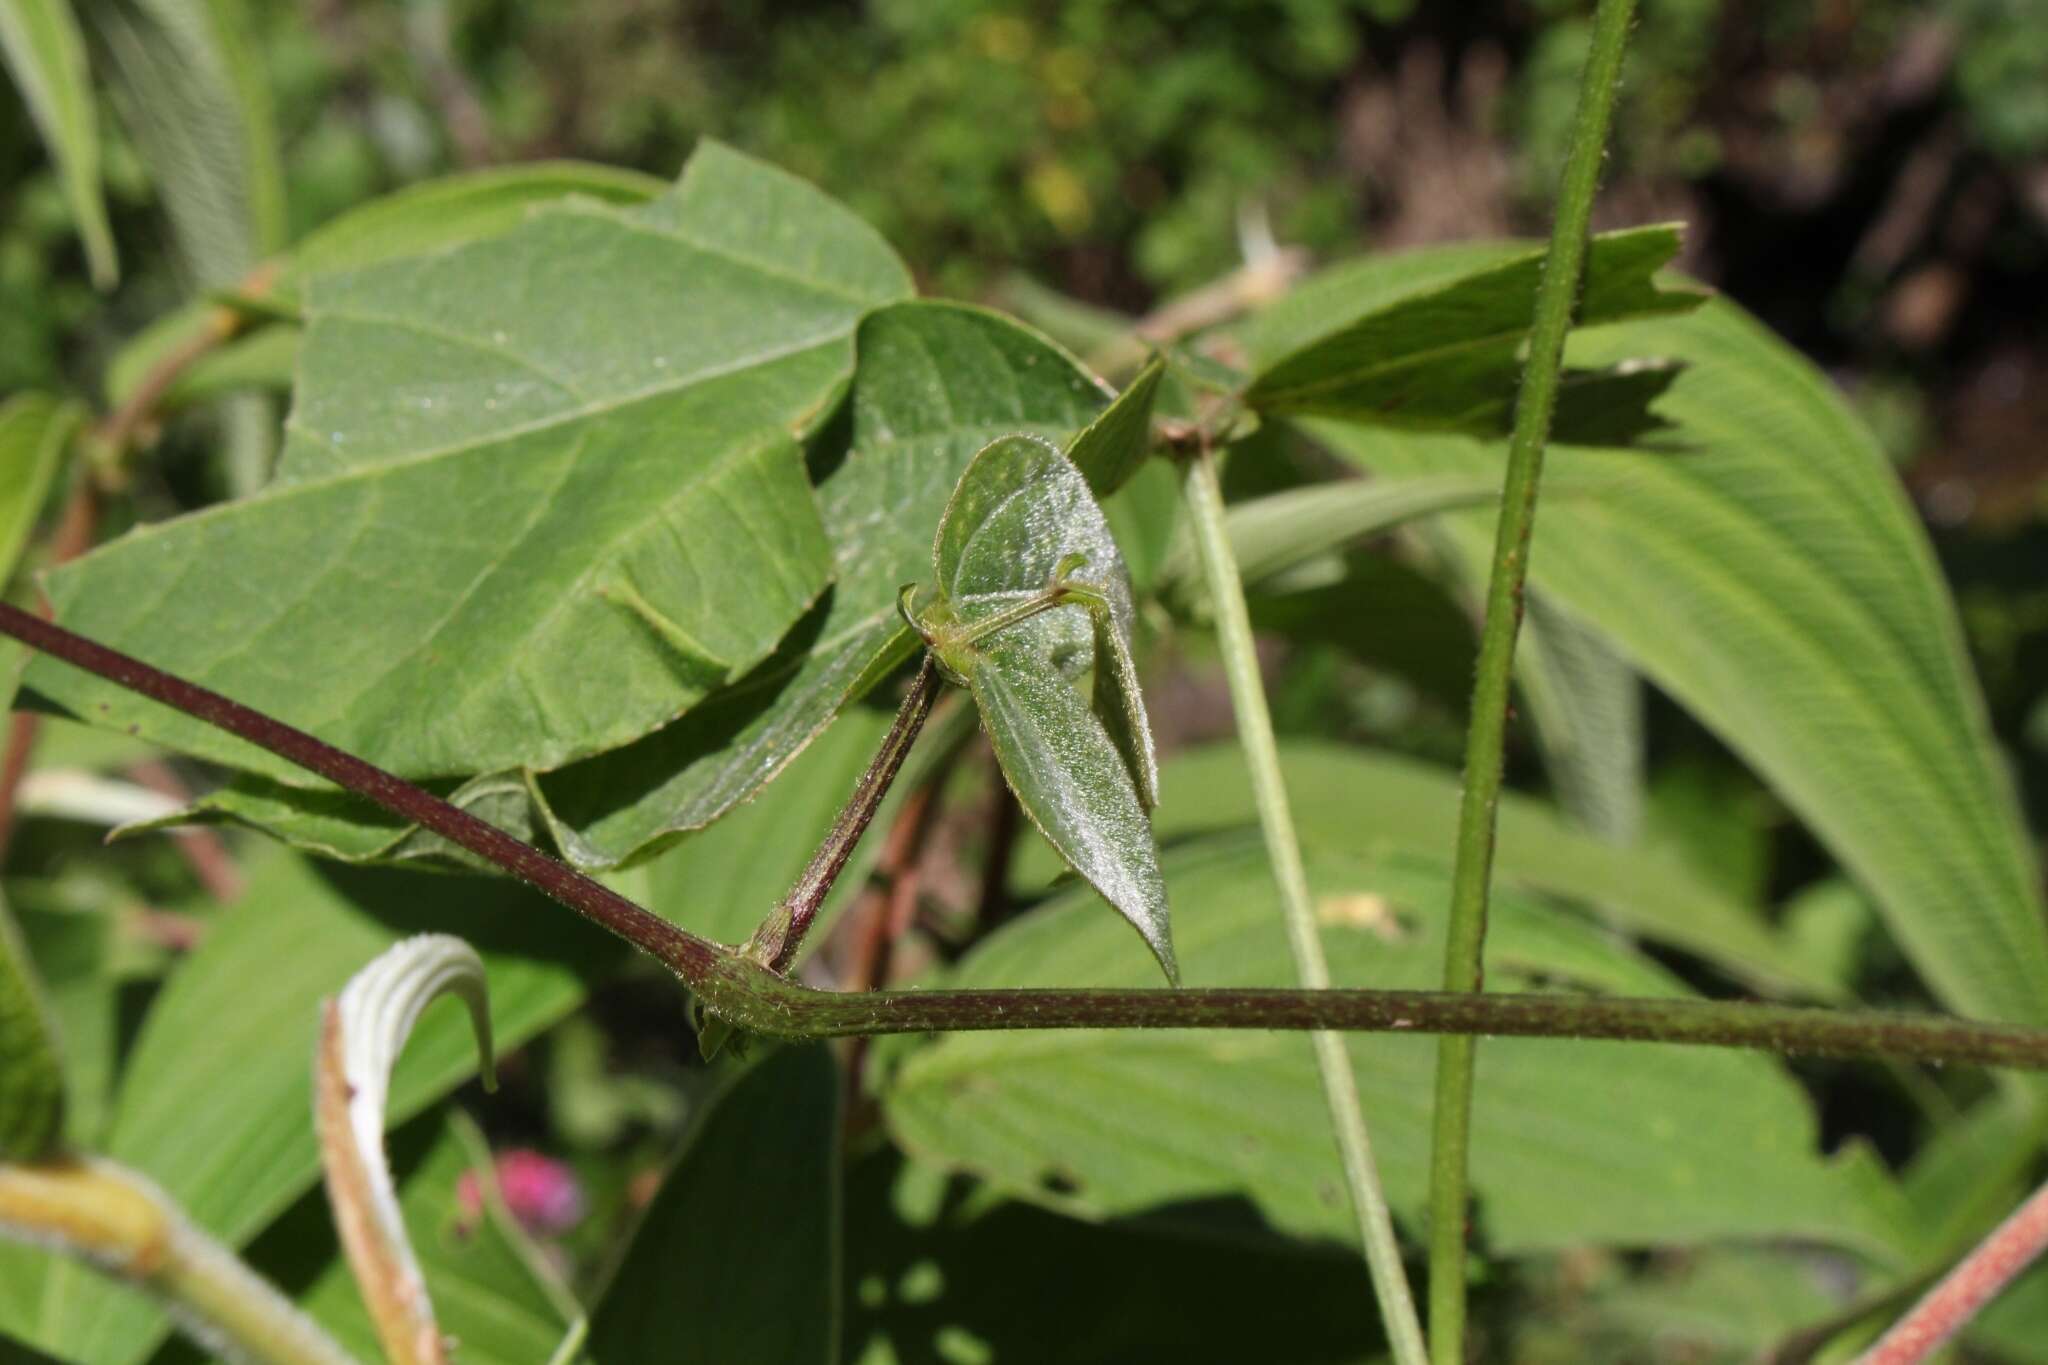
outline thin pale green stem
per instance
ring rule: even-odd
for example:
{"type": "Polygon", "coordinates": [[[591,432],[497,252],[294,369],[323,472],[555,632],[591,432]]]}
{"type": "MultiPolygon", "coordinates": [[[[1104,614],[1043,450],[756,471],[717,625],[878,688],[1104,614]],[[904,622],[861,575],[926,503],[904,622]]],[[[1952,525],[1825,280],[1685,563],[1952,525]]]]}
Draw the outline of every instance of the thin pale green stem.
{"type": "Polygon", "coordinates": [[[153,1297],[195,1342],[259,1365],[357,1365],[354,1359],[235,1254],[196,1228],[146,1179],[111,1162],[88,1158],[19,1165],[0,1163],[0,1234],[57,1250],[153,1297]]]}
{"type": "MultiPolygon", "coordinates": [[[[1185,490],[1197,551],[1211,599],[1240,738],[1250,769],[1252,786],[1300,984],[1310,990],[1328,990],[1332,982],[1309,897],[1305,871],[1282,774],[1239,572],[1226,530],[1225,511],[1214,456],[1205,443],[1186,466],[1185,490]]],[[[1425,1365],[1427,1353],[1384,1192],[1374,1160],[1366,1119],[1342,1035],[1320,1030],[1312,1035],[1317,1064],[1381,1317],[1398,1365],[1425,1365]]]]}
{"type": "MultiPolygon", "coordinates": [[[[1580,281],[1592,204],[1616,93],[1633,0],[1599,0],[1544,272],[1541,280],[1509,449],[1472,702],[1447,936],[1443,988],[1453,992],[1479,992],[1514,650],[1522,615],[1524,587],[1543,456],[1556,399],[1560,366],[1580,281]]],[[[1465,1357],[1465,1280],[1467,1184],[1475,1040],[1456,1036],[1439,1043],[1433,1135],[1430,1210],[1430,1342],[1435,1365],[1461,1365],[1465,1357]]]]}

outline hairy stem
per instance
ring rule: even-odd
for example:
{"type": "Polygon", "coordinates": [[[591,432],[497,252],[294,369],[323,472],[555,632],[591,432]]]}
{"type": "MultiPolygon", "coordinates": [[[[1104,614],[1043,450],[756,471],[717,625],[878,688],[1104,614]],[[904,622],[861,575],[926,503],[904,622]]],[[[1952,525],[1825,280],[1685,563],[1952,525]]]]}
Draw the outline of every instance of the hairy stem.
{"type": "Polygon", "coordinates": [[[790,1039],[919,1032],[1067,1028],[1200,1028],[1380,1031],[1608,1039],[1749,1048],[1782,1053],[1859,1058],[1890,1057],[2048,1071],[2048,1029],[1890,1012],[1594,996],[1301,989],[966,990],[842,993],[814,990],[783,978],[742,953],[691,934],[479,818],[367,762],[250,708],[0,602],[0,633],[247,740],[467,849],[655,957],[720,1014],[742,1029],[790,1039]]]}
{"type": "Polygon", "coordinates": [[[199,1231],[145,1179],[110,1162],[87,1158],[30,1165],[0,1164],[0,1232],[64,1253],[154,1297],[195,1342],[217,1351],[224,1343],[236,1358],[268,1365],[356,1365],[352,1357],[229,1250],[199,1231]]]}
{"type": "Polygon", "coordinates": [[[927,652],[882,743],[808,865],[783,901],[755,935],[752,947],[773,972],[786,972],[817,915],[888,792],[930,714],[938,689],[937,665],[927,652]]]}
{"type": "MultiPolygon", "coordinates": [[[[1510,442],[1471,709],[1446,945],[1444,988],[1473,993],[1482,989],[1482,962],[1514,649],[1522,615],[1524,584],[1544,451],[1556,399],[1559,370],[1579,285],[1592,206],[1634,0],[1599,0],[1546,262],[1539,290],[1510,442]]],[[[1430,1343],[1436,1365],[1462,1365],[1464,1354],[1467,1184],[1475,1040],[1452,1036],[1439,1044],[1432,1142],[1430,1213],[1430,1343]]]]}
{"type": "MultiPolygon", "coordinates": [[[[1225,526],[1225,509],[1213,454],[1205,442],[1187,466],[1184,486],[1198,554],[1210,594],[1240,738],[1250,769],[1253,791],[1300,985],[1311,990],[1328,990],[1332,981],[1320,938],[1283,778],[1240,576],[1225,526]]],[[[1397,1365],[1425,1365],[1427,1352],[1388,1205],[1373,1156],[1367,1124],[1345,1043],[1339,1033],[1318,1030],[1313,1036],[1316,1061],[1382,1321],[1397,1365]]]]}
{"type": "Polygon", "coordinates": [[[1912,1365],[1929,1358],[1966,1325],[2014,1279],[2048,1249],[2048,1186],[2041,1187],[1946,1275],[1859,1360],[1859,1365],[1912,1365]]]}

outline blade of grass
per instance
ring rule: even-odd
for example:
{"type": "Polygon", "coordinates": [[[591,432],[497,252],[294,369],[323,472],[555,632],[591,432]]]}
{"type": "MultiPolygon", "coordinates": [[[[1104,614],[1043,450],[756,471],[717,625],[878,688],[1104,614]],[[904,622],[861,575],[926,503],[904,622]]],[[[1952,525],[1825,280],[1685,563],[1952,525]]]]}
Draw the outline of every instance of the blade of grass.
{"type": "MultiPolygon", "coordinates": [[[[1226,528],[1225,509],[1213,454],[1205,442],[1188,462],[1184,486],[1196,547],[1215,614],[1216,627],[1239,731],[1300,985],[1310,990],[1328,990],[1331,982],[1284,783],[1240,576],[1226,528]]],[[[1382,1320],[1397,1365],[1425,1365],[1427,1352],[1372,1150],[1362,1103],[1342,1035],[1319,1030],[1312,1035],[1317,1065],[1382,1320]]]]}
{"type": "MultiPolygon", "coordinates": [[[[1544,450],[1556,401],[1564,343],[1571,323],[1584,257],[1591,210],[1635,0],[1599,0],[1575,117],[1512,430],[1471,710],[1446,947],[1445,990],[1477,993],[1482,988],[1482,958],[1514,648],[1522,616],[1524,583],[1544,450]]],[[[1465,1357],[1465,1278],[1467,1187],[1475,1039],[1449,1036],[1439,1043],[1431,1165],[1429,1315],[1430,1343],[1436,1365],[1460,1365],[1465,1357]]]]}

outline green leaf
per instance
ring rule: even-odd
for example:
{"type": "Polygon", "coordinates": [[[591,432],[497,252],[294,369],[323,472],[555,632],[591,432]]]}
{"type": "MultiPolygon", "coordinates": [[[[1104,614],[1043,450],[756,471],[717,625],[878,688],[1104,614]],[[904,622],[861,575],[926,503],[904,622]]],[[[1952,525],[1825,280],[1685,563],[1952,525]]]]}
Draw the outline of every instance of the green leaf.
{"type": "MultiPolygon", "coordinates": [[[[825,586],[831,563],[794,441],[827,411],[851,368],[853,329],[864,312],[909,288],[899,264],[869,230],[804,185],[715,145],[705,146],[673,194],[635,211],[582,202],[537,214],[511,233],[439,254],[320,278],[310,287],[301,383],[277,477],[259,496],[136,532],[52,576],[49,589],[65,624],[300,725],[408,777],[453,776],[560,764],[643,736],[760,661],[825,586]]],[[[29,685],[96,723],[136,725],[147,738],[302,786],[308,779],[279,759],[48,662],[31,666],[29,685]]]]}
{"type": "MultiPolygon", "coordinates": [[[[1592,365],[1647,351],[1677,357],[1689,366],[1660,406],[1678,428],[1676,449],[1655,458],[1622,450],[1560,449],[1549,462],[1530,562],[1532,586],[1606,635],[1641,672],[1703,721],[1764,778],[1876,900],[1891,931],[1934,992],[1953,1010],[1979,1018],[2048,1021],[2048,953],[2037,867],[1988,729],[1951,603],[1921,525],[1878,446],[1819,372],[1731,305],[1717,301],[1684,318],[1648,320],[1573,338],[1571,356],[1592,365]]],[[[1316,435],[1359,465],[1385,476],[1498,471],[1501,449],[1464,439],[1316,424],[1316,435]]],[[[1439,524],[1469,554],[1491,541],[1492,520],[1465,512],[1439,524]]]]}
{"type": "MultiPolygon", "coordinates": [[[[1001,1192],[1092,1219],[1135,1217],[1215,1232],[1203,1209],[1244,1200],[1275,1233],[1338,1242],[1354,1235],[1308,1038],[1280,1033],[1078,1031],[947,1036],[928,1046],[905,1046],[882,1091],[888,1124],[909,1153],[984,1177],[1001,1192]]],[[[1815,1240],[1899,1261],[1912,1223],[1902,1198],[1867,1148],[1820,1156],[1817,1124],[1801,1089],[1777,1062],[1752,1054],[1650,1045],[1499,1039],[1480,1047],[1472,1153],[1479,1242],[1502,1255],[1592,1243],[1643,1246],[1742,1238],[1815,1240]]],[[[1335,980],[1383,988],[1430,988],[1440,978],[1446,872],[1405,858],[1339,856],[1310,847],[1308,872],[1335,980]]],[[[1205,986],[1266,986],[1292,978],[1284,929],[1271,912],[1269,869],[1251,839],[1178,852],[1168,863],[1187,981],[1205,986]]],[[[1676,979],[1576,920],[1509,891],[1496,898],[1487,945],[1489,988],[1683,995],[1676,979]]],[[[948,986],[1133,987],[1147,971],[1083,893],[1022,916],[976,949],[947,979],[948,986]]],[[[1412,1227],[1426,1202],[1432,1040],[1363,1033],[1346,1037],[1391,1203],[1412,1227]]]]}
{"type": "Polygon", "coordinates": [[[1529,595],[1518,667],[1520,689],[1536,728],[1546,767],[1563,808],[1594,833],[1615,844],[1633,843],[1641,832],[1645,799],[1643,689],[1633,669],[1602,635],[1540,593],[1529,595]]]}
{"type": "Polygon", "coordinates": [[[111,917],[100,904],[87,908],[23,905],[18,897],[12,908],[60,1045],[58,1052],[63,1071],[64,1139],[75,1150],[97,1149],[112,1090],[117,1044],[118,983],[113,972],[114,948],[111,917]]]}
{"type": "Polygon", "coordinates": [[[973,454],[998,435],[1023,431],[1062,441],[1097,414],[1106,395],[1096,380],[1043,338],[993,313],[953,304],[914,302],[879,310],[860,326],[849,427],[841,440],[829,441],[814,473],[825,533],[833,548],[836,578],[828,601],[800,626],[783,650],[738,687],[636,745],[551,774],[541,784],[551,808],[578,835],[570,856],[588,866],[628,859],[650,841],[706,825],[751,796],[819,733],[837,711],[914,653],[915,640],[903,627],[896,607],[898,589],[928,572],[932,531],[973,454]]]}
{"type": "Polygon", "coordinates": [[[89,7],[87,17],[109,58],[105,68],[115,103],[167,210],[180,255],[204,287],[229,286],[284,242],[283,176],[263,72],[240,0],[114,0],[89,7]]]}
{"type": "Polygon", "coordinates": [[[47,1154],[61,1140],[65,1119],[65,1076],[48,1004],[22,935],[5,903],[0,901],[0,1161],[34,1160],[47,1154]]]}
{"type": "MultiPolygon", "coordinates": [[[[1505,886],[1594,908],[1607,922],[1632,934],[1699,954],[1741,979],[1766,989],[1836,999],[1842,990],[1830,973],[1811,964],[1742,905],[1705,883],[1676,857],[1657,851],[1617,847],[1575,828],[1544,802],[1510,792],[1501,798],[1494,876],[1505,886]]],[[[1282,746],[1283,773],[1294,807],[1298,834],[1309,847],[1359,856],[1384,854],[1426,860],[1448,873],[1460,796],[1456,772],[1406,758],[1333,744],[1291,741],[1282,746]]],[[[1243,755],[1234,744],[1185,751],[1169,760],[1162,775],[1174,798],[1153,814],[1156,833],[1165,842],[1257,826],[1243,755]]],[[[1019,883],[1043,882],[1053,869],[1026,849],[1018,864],[1019,883]]]]}
{"type": "Polygon", "coordinates": [[[105,290],[118,280],[118,267],[102,191],[97,119],[82,35],[68,0],[0,0],[0,51],[48,149],[84,247],[94,284],[105,290]]]}
{"type": "MultiPolygon", "coordinates": [[[[620,953],[615,941],[522,888],[498,881],[354,870],[316,871],[302,859],[279,853],[254,867],[244,897],[212,924],[202,943],[172,974],[145,1021],[128,1063],[104,1151],[149,1176],[202,1227],[232,1247],[246,1243],[312,1185],[318,1170],[311,1115],[311,1052],[321,999],[339,991],[355,968],[406,934],[430,929],[455,933],[475,944],[488,966],[493,1036],[508,1050],[564,1015],[620,953]]],[[[62,1358],[97,1365],[130,1365],[145,1358],[168,1328],[161,1314],[144,1301],[67,1262],[12,1246],[0,1248],[0,1285],[19,1286],[0,1328],[62,1358]]],[[[394,1075],[391,1110],[395,1119],[413,1114],[475,1070],[475,1047],[466,1016],[446,1005],[423,1019],[394,1075]]]]}
{"type": "MultiPolygon", "coordinates": [[[[1261,367],[1243,397],[1248,407],[1267,415],[1308,415],[1423,429],[1504,431],[1511,415],[1521,345],[1531,326],[1544,249],[1531,246],[1505,255],[1499,263],[1448,283],[1419,271],[1404,289],[1381,298],[1362,316],[1353,314],[1261,367]]],[[[1703,295],[1658,289],[1651,276],[1679,250],[1679,230],[1669,225],[1598,234],[1590,244],[1577,319],[1582,327],[1693,308],[1703,295]]],[[[1612,425],[1617,408],[1640,412],[1671,378],[1641,368],[1604,376],[1581,373],[1568,376],[1572,409],[1612,425]]],[[[1570,440],[1574,424],[1567,419],[1557,424],[1570,440]]]]}
{"type": "MultiPolygon", "coordinates": [[[[1226,530],[1247,589],[1258,587],[1315,558],[1418,517],[1449,509],[1485,504],[1499,499],[1499,480],[1472,476],[1424,476],[1404,479],[1341,480],[1292,489],[1231,505],[1226,515],[1226,530]]],[[[1161,576],[1161,593],[1190,601],[1204,594],[1204,581],[1189,542],[1178,543],[1161,576]]]]}
{"type": "Polygon", "coordinates": [[[576,161],[544,161],[459,173],[415,184],[361,205],[325,223],[292,247],[286,258],[279,292],[286,298],[315,275],[364,267],[504,235],[520,226],[541,207],[575,196],[621,207],[634,207],[661,196],[668,188],[662,181],[635,171],[576,161]]]}
{"type": "MultiPolygon", "coordinates": [[[[453,1111],[424,1117],[395,1135],[389,1147],[402,1213],[443,1332],[458,1343],[462,1365],[538,1365],[549,1360],[582,1313],[542,1254],[513,1220],[495,1183],[490,1150],[472,1121],[453,1111]],[[484,1197],[481,1209],[468,1206],[459,1194],[465,1177],[473,1179],[484,1197]]],[[[326,1254],[313,1262],[311,1283],[297,1298],[301,1307],[363,1361],[380,1359],[378,1339],[345,1262],[336,1254],[330,1213],[322,1196],[308,1196],[253,1250],[252,1262],[289,1283],[307,1275],[290,1252],[316,1250],[326,1254]]]]}
{"type": "MultiPolygon", "coordinates": [[[[503,235],[520,225],[539,207],[575,195],[623,206],[642,204],[664,192],[664,183],[638,173],[564,160],[490,169],[425,181],[362,205],[319,227],[280,259],[280,276],[261,297],[294,318],[305,283],[317,274],[356,269],[503,235]]],[[[223,388],[228,377],[270,386],[290,382],[299,331],[295,326],[269,326],[192,366],[165,396],[168,403],[192,402],[223,388]]],[[[109,364],[105,383],[107,404],[118,407],[153,368],[214,324],[215,300],[201,297],[157,320],[123,346],[109,364]]]]}
{"type": "Polygon", "coordinates": [[[850,1304],[845,1360],[863,1365],[907,1365],[964,1360],[1031,1361],[1055,1354],[1061,1365],[1124,1365],[1136,1361],[1254,1361],[1262,1365],[1363,1365],[1384,1360],[1371,1298],[1360,1294],[1356,1258],[1300,1255],[1293,1249],[1178,1237],[1140,1223],[1095,1227],[1014,1201],[1005,1201],[885,1150],[856,1163],[848,1174],[847,1209],[850,1304]],[[1058,1305],[1057,1329],[1048,1329],[1047,1305],[1058,1305]],[[1247,1311],[1247,1305],[1285,1305],[1285,1311],[1247,1311]]]}
{"type": "Polygon", "coordinates": [[[1152,412],[1166,368],[1165,359],[1155,356],[1133,379],[1121,395],[1071,443],[1067,454],[1098,498],[1105,498],[1126,485],[1149,455],[1153,445],[1152,412]]]}
{"type": "Polygon", "coordinates": [[[1078,470],[1057,448],[1021,435],[995,441],[981,451],[961,478],[934,542],[933,563],[940,596],[925,617],[929,643],[944,667],[969,687],[1006,778],[1025,812],[1056,850],[1139,931],[1171,981],[1176,976],[1167,906],[1148,814],[1158,792],[1156,759],[1129,646],[1133,609],[1128,575],[1106,521],[1078,470]],[[1004,625],[1056,586],[1084,584],[1095,600],[1085,610],[1071,603],[1004,625]],[[1083,701],[1067,675],[1092,661],[1096,669],[1093,707],[1083,701]]]}
{"type": "Polygon", "coordinates": [[[1593,1294],[1585,1307],[1608,1329],[1629,1332],[1631,1347],[1642,1354],[1622,1358],[1736,1363],[1775,1359],[1770,1349],[1795,1332],[1830,1319],[1844,1308],[1835,1269],[1813,1253],[1774,1248],[1725,1247],[1710,1249],[1593,1294]]]}
{"type": "Polygon", "coordinates": [[[0,588],[9,580],[41,512],[73,436],[85,419],[82,405],[37,393],[23,392],[0,402],[0,588]]]}
{"type": "Polygon", "coordinates": [[[747,1071],[701,1121],[651,1203],[592,1320],[591,1356],[596,1361],[836,1362],[841,1334],[842,1186],[840,1079],[829,1050],[815,1046],[780,1050],[747,1071]]]}

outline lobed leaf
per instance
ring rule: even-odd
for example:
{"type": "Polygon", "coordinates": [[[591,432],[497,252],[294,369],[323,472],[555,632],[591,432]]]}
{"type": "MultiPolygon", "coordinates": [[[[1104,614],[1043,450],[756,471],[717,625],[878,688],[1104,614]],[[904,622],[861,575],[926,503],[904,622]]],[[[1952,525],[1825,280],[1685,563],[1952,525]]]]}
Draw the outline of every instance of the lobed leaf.
{"type": "MultiPolygon", "coordinates": [[[[668,188],[660,181],[634,172],[578,162],[553,161],[467,172],[412,185],[357,207],[322,225],[277,259],[277,273],[257,299],[295,317],[306,282],[319,274],[357,269],[503,235],[520,225],[537,209],[573,195],[623,206],[643,204],[668,188]]],[[[283,320],[191,366],[164,397],[172,405],[236,386],[290,384],[300,329],[283,320]]],[[[119,406],[154,367],[213,325],[214,299],[198,298],[151,323],[115,353],[104,380],[108,405],[119,406]]]]}
{"type": "Polygon", "coordinates": [[[914,653],[915,641],[897,616],[897,590],[927,573],[931,531],[974,453],[1001,434],[1023,432],[1063,441],[1098,412],[1106,395],[1099,382],[1044,338],[996,314],[954,304],[915,301],[878,310],[860,325],[848,428],[814,460],[819,510],[834,560],[834,586],[773,659],[701,710],[636,744],[545,776],[540,787],[561,823],[577,832],[569,854],[586,865],[612,865],[675,833],[703,827],[751,797],[829,724],[833,716],[914,653]]]}
{"type": "MultiPolygon", "coordinates": [[[[632,211],[581,201],[538,214],[512,232],[442,253],[321,277],[310,288],[302,378],[277,476],[258,496],[131,534],[52,576],[49,589],[65,623],[295,722],[406,776],[453,776],[559,764],[639,738],[760,662],[824,587],[832,566],[794,442],[828,410],[852,363],[852,331],[864,312],[908,290],[901,266],[870,231],[807,187],[715,145],[705,146],[671,195],[632,211]]],[[[278,759],[57,666],[31,665],[29,685],[77,713],[292,784],[307,780],[278,759]]]]}

